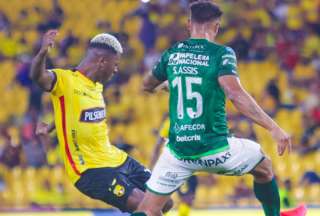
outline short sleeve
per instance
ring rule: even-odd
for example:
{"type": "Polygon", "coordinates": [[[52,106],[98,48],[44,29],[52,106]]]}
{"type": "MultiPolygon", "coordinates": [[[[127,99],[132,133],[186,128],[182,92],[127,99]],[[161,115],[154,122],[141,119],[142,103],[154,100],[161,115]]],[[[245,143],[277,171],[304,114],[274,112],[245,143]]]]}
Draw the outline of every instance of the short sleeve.
{"type": "Polygon", "coordinates": [[[238,76],[237,67],[237,59],[235,53],[232,48],[228,47],[224,47],[223,50],[219,56],[218,63],[218,76],[229,75],[233,75],[238,76]]]}
{"type": "Polygon", "coordinates": [[[54,82],[50,92],[52,95],[57,96],[63,95],[67,80],[67,78],[66,77],[68,73],[69,72],[61,69],[52,69],[47,71],[51,72],[54,76],[54,82]]]}
{"type": "Polygon", "coordinates": [[[155,76],[159,81],[163,81],[167,80],[167,70],[166,70],[168,62],[168,53],[166,50],[162,55],[160,59],[156,65],[154,67],[152,71],[153,76],[155,76]]]}

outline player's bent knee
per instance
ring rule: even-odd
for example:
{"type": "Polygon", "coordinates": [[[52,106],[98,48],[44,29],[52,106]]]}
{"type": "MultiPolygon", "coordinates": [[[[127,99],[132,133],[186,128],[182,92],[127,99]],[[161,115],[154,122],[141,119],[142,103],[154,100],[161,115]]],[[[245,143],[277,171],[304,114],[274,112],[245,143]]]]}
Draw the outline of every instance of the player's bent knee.
{"type": "Polygon", "coordinates": [[[251,172],[255,178],[255,181],[260,182],[268,182],[272,180],[274,176],[274,174],[272,168],[272,163],[270,159],[269,158],[265,158],[255,169],[251,172]]]}

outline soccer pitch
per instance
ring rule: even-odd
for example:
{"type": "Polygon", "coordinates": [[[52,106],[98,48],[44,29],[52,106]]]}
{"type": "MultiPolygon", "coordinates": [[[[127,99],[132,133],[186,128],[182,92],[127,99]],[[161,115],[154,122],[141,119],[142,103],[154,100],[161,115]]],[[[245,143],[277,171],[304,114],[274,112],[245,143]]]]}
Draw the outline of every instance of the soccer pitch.
{"type": "MultiPolygon", "coordinates": [[[[122,214],[118,212],[109,212],[111,211],[106,212],[100,211],[96,212],[82,211],[67,211],[65,212],[24,212],[4,213],[0,213],[0,216],[128,216],[128,214],[122,214]]],[[[190,216],[264,216],[262,210],[253,210],[249,209],[244,210],[232,209],[223,209],[219,210],[192,210],[190,214],[190,216]]],[[[308,209],[308,211],[307,216],[319,216],[320,214],[320,208],[316,209],[312,208],[314,209],[308,209]]],[[[178,216],[178,215],[177,211],[173,211],[166,215],[167,216],[178,216]]]]}
{"type": "MultiPolygon", "coordinates": [[[[239,210],[233,209],[231,210],[226,209],[222,210],[195,210],[191,211],[190,216],[264,216],[263,211],[261,210],[239,210]]],[[[320,209],[311,209],[309,210],[308,211],[307,216],[320,216],[320,209]]],[[[177,212],[173,212],[169,214],[167,215],[169,216],[178,216],[177,212]]]]}

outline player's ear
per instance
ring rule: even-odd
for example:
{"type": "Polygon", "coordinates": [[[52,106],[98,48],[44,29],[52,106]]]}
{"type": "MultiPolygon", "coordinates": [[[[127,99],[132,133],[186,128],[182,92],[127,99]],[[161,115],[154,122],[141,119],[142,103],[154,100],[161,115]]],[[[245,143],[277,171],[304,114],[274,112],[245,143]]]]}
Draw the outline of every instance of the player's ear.
{"type": "Polygon", "coordinates": [[[191,24],[192,26],[191,20],[192,19],[188,18],[187,28],[190,33],[191,31],[191,24]]]}
{"type": "Polygon", "coordinates": [[[220,26],[220,20],[218,20],[215,24],[215,33],[217,36],[220,26]]]}

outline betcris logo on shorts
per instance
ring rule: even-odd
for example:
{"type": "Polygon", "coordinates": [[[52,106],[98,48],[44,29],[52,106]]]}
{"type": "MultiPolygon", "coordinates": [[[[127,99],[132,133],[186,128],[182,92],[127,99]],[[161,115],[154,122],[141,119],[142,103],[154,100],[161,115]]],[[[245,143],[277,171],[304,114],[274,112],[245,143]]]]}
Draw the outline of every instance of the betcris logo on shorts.
{"type": "Polygon", "coordinates": [[[81,113],[80,121],[82,122],[95,123],[102,121],[106,118],[106,113],[105,108],[99,107],[98,108],[94,108],[83,110],[81,113]]]}

